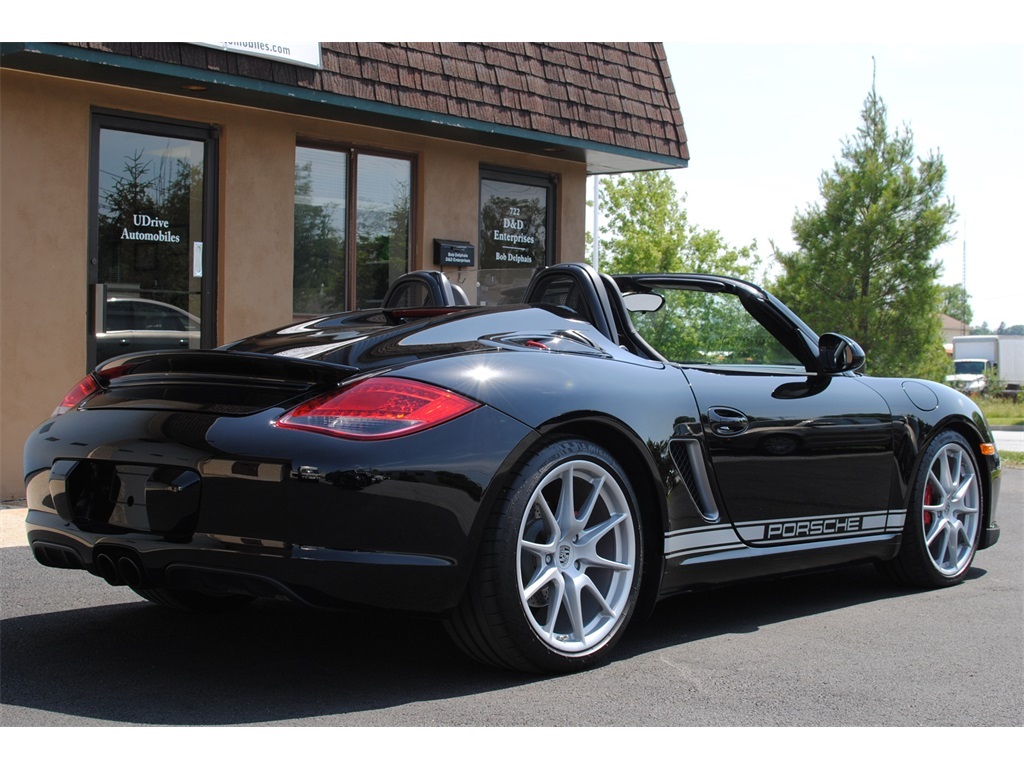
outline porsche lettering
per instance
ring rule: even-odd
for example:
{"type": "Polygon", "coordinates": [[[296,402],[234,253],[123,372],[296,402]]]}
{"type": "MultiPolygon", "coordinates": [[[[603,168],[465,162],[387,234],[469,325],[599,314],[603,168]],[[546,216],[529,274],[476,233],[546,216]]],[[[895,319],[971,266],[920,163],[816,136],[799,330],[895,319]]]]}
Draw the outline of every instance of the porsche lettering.
{"type": "Polygon", "coordinates": [[[773,540],[860,532],[863,527],[863,517],[846,517],[825,519],[782,522],[768,524],[765,528],[765,540],[773,540]]]}

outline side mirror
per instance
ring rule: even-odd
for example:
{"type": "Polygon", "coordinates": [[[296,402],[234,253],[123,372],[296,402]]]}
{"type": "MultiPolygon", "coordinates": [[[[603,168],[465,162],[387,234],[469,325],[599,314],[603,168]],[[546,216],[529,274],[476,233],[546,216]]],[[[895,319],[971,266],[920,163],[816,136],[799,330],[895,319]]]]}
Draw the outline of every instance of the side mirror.
{"type": "Polygon", "coordinates": [[[819,359],[823,370],[827,373],[839,373],[847,371],[854,371],[862,367],[865,361],[865,355],[861,346],[848,337],[834,333],[825,333],[819,337],[819,359]]]}

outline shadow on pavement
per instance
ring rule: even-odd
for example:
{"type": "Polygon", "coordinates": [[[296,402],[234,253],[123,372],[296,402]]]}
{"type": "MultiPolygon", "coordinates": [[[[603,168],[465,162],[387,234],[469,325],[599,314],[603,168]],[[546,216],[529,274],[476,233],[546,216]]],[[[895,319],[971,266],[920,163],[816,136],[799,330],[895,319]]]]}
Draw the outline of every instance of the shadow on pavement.
{"type": "MultiPolygon", "coordinates": [[[[399,706],[408,703],[452,698],[529,684],[537,678],[482,667],[463,657],[435,620],[394,615],[320,613],[282,602],[259,601],[245,611],[217,616],[181,614],[139,601],[11,618],[0,622],[0,700],[6,705],[129,724],[186,725],[234,725],[302,719],[313,725],[318,718],[399,706]]],[[[671,598],[660,605],[650,620],[633,627],[613,654],[612,662],[709,637],[754,632],[766,625],[873,601],[899,598],[904,593],[888,585],[869,565],[671,598]]],[[[975,568],[972,579],[985,572],[975,568]]]]}
{"type": "MultiPolygon", "coordinates": [[[[761,628],[797,618],[811,616],[854,606],[919,594],[919,590],[895,586],[877,572],[873,565],[868,564],[728,586],[669,598],[660,603],[648,621],[637,623],[618,646],[616,657],[637,655],[713,637],[757,632],[761,628]]],[[[971,567],[965,582],[983,577],[986,573],[983,568],[971,567]]]]}

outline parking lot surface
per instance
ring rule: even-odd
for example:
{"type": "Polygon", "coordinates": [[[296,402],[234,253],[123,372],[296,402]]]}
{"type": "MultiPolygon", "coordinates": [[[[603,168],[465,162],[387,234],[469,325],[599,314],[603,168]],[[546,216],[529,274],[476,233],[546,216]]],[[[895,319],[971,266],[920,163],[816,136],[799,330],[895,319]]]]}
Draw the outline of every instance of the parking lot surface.
{"type": "Polygon", "coordinates": [[[1021,512],[1024,507],[1024,470],[1004,472],[1000,544],[979,554],[967,581],[952,589],[922,592],[893,588],[868,565],[676,597],[661,603],[650,621],[633,627],[606,666],[566,678],[533,678],[480,666],[460,656],[438,623],[417,617],[320,613],[273,601],[260,601],[247,611],[223,616],[182,615],[146,603],[125,588],[114,588],[81,572],[50,569],[35,564],[26,545],[1,550],[2,616],[0,627],[0,725],[9,726],[62,725],[627,726],[1024,726],[1024,578],[1021,512]]]}

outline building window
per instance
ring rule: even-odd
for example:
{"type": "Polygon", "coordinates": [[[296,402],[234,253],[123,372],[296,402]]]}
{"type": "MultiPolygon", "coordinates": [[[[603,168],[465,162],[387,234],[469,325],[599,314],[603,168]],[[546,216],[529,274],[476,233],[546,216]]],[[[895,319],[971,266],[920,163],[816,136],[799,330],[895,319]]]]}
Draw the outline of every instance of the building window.
{"type": "Polygon", "coordinates": [[[482,167],[480,177],[480,302],[492,304],[518,300],[517,291],[525,288],[536,267],[554,263],[555,178],[546,174],[534,174],[487,167],[482,167]]]}
{"type": "Polygon", "coordinates": [[[408,158],[382,155],[354,150],[340,150],[300,146],[296,148],[293,286],[293,314],[297,320],[355,308],[371,308],[379,305],[390,283],[409,269],[413,162],[408,158]]]}

